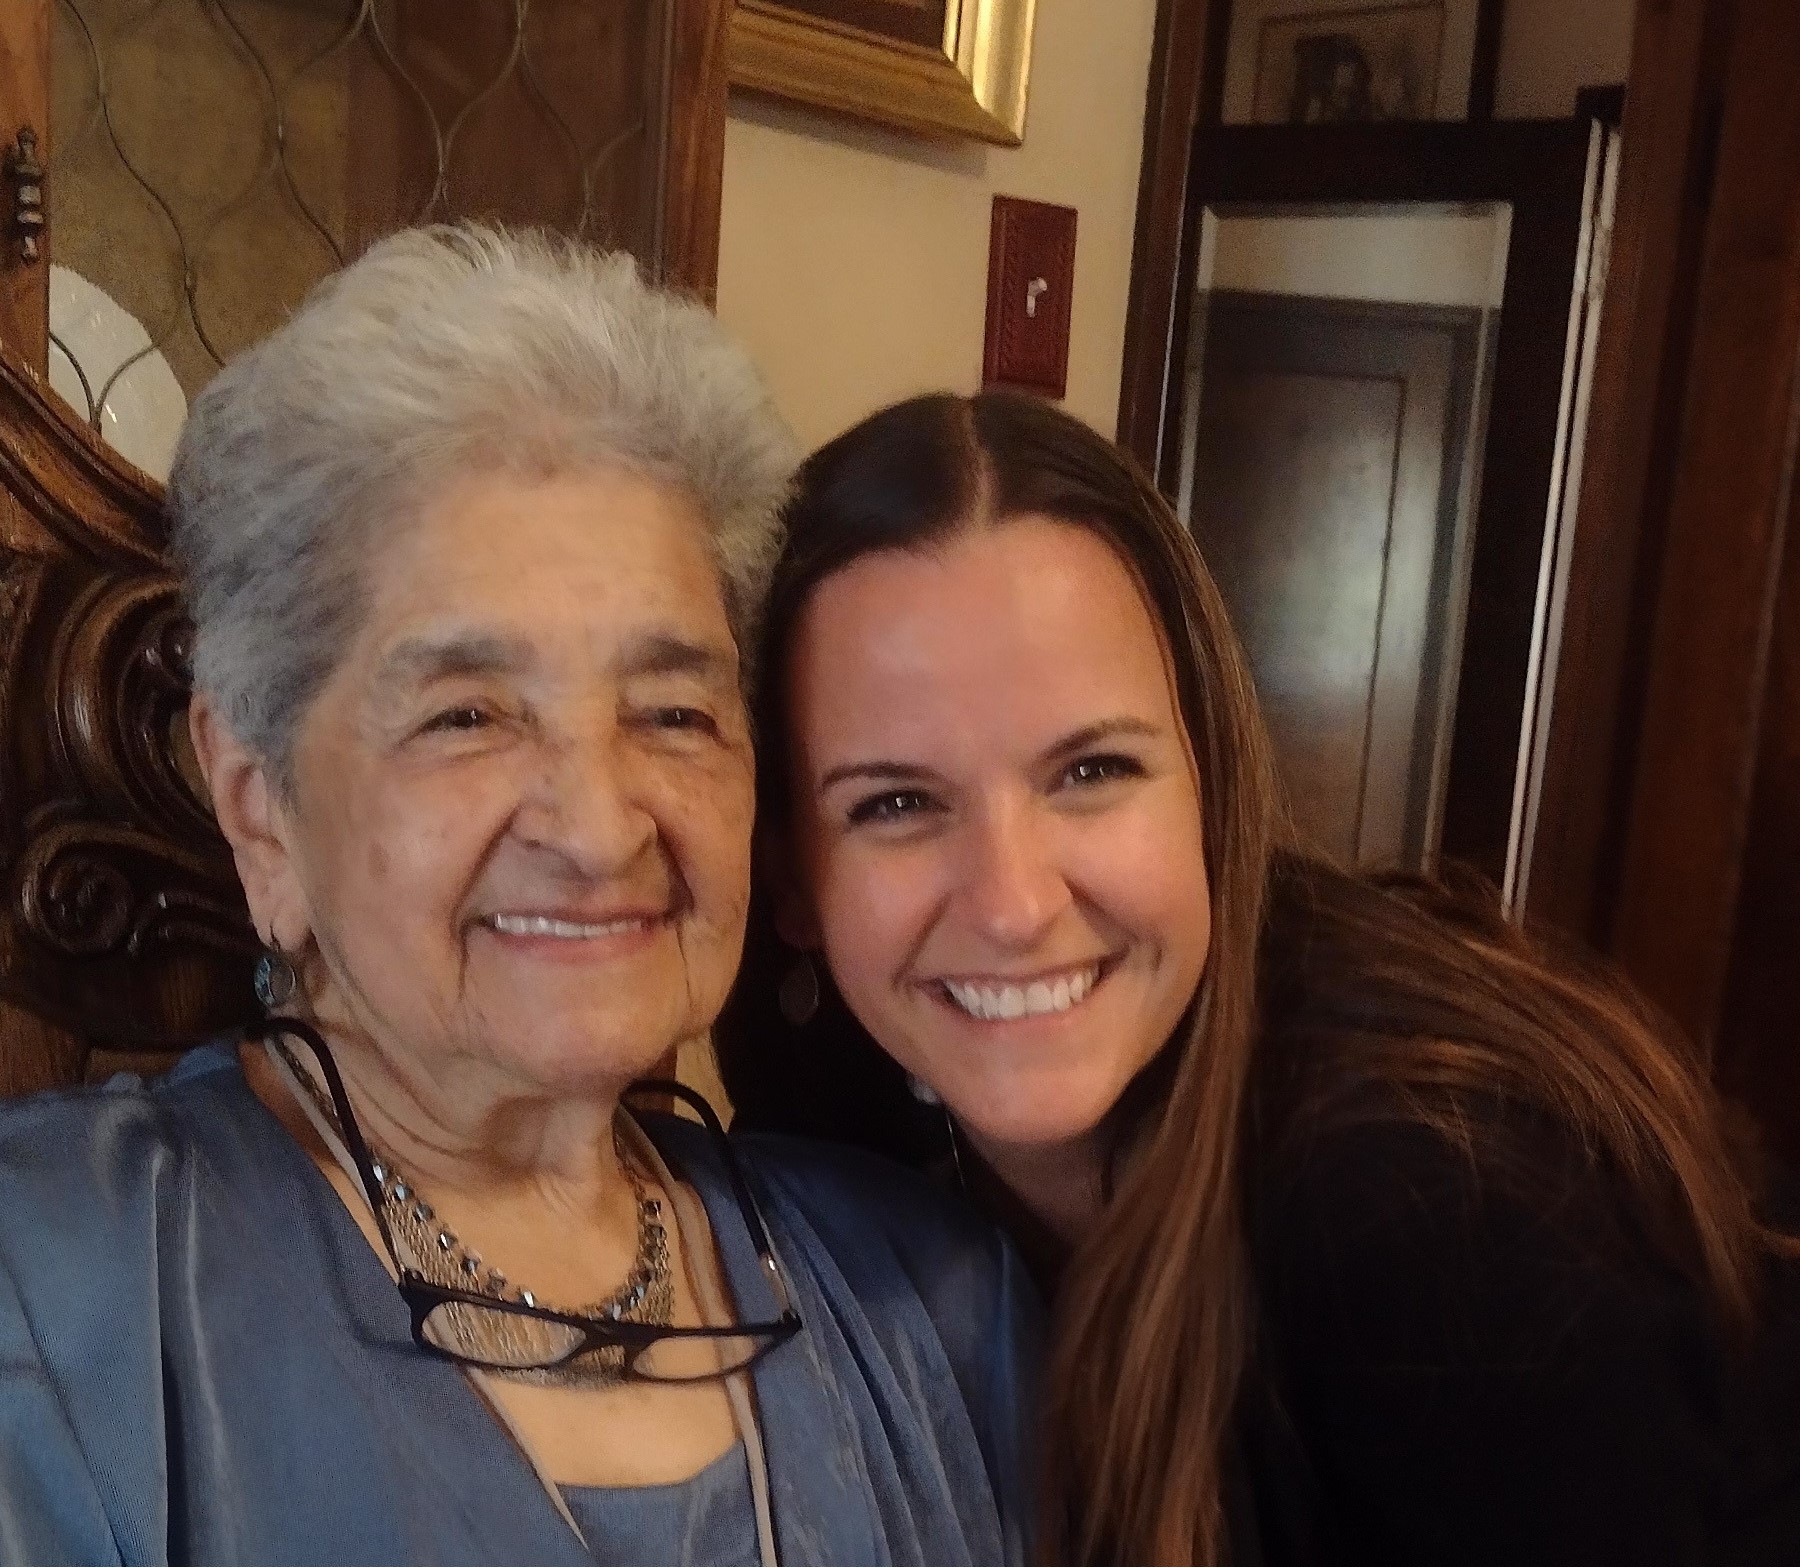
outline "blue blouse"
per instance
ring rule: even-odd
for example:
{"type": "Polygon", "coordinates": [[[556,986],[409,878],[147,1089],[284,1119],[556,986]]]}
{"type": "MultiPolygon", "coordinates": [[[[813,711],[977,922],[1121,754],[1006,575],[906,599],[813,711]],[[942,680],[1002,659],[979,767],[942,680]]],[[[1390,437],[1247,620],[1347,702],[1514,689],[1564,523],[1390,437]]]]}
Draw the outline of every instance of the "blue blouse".
{"type": "Polygon", "coordinates": [[[691,1479],[673,1484],[630,1487],[562,1487],[563,1496],[599,1563],[657,1564],[661,1567],[760,1567],[753,1494],[746,1450],[741,1441],[691,1479]]]}
{"type": "MultiPolygon", "coordinates": [[[[575,1490],[570,1508],[605,1529],[589,1556],[545,1494],[534,1470],[458,1370],[416,1348],[400,1295],[329,1183],[248,1087],[232,1050],[196,1050],[165,1081],[43,1096],[0,1108],[0,1561],[126,1567],[395,1567],[517,1562],[553,1567],[646,1561],[619,1493],[575,1490]]],[[[735,1143],[793,1287],[804,1331],[753,1370],[782,1567],[1019,1567],[1026,1559],[1038,1314],[1018,1263],[993,1230],[906,1172],[850,1151],[750,1136],[735,1143]]],[[[702,1198],[737,1308],[747,1316],[774,1310],[716,1152],[696,1126],[672,1119],[647,1124],[660,1152],[702,1198]]]]}

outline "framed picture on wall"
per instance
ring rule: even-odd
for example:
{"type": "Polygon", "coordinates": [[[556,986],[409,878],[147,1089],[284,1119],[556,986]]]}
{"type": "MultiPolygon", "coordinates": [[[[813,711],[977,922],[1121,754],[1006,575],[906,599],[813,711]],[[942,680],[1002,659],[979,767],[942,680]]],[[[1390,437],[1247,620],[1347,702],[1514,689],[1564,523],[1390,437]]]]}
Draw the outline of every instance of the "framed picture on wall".
{"type": "Polygon", "coordinates": [[[1254,118],[1257,123],[1319,124],[1425,120],[1434,117],[1442,53],[1444,5],[1437,3],[1380,6],[1323,18],[1307,13],[1267,18],[1260,27],[1254,94],[1254,118]]]}
{"type": "Polygon", "coordinates": [[[1223,113],[1226,124],[1314,124],[1465,119],[1467,114],[1481,0],[1235,0],[1230,20],[1223,113]]]}
{"type": "Polygon", "coordinates": [[[735,84],[915,132],[1016,145],[1023,141],[1035,0],[739,0],[733,11],[729,71],[735,84]]]}

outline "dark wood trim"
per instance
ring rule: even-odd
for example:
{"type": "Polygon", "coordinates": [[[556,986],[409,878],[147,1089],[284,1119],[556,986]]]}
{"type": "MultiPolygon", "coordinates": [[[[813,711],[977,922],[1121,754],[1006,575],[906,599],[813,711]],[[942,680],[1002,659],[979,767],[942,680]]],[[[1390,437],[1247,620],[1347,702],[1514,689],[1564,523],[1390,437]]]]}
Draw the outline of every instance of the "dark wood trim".
{"type": "Polygon", "coordinates": [[[1475,36],[1468,101],[1468,120],[1472,123],[1485,123],[1494,120],[1498,75],[1503,41],[1505,0],[1478,0],[1475,36]]]}
{"type": "MultiPolygon", "coordinates": [[[[29,126],[37,135],[37,162],[48,170],[51,155],[49,111],[51,0],[10,0],[0,7],[0,152],[13,146],[19,131],[29,126]]],[[[39,375],[47,374],[48,334],[48,273],[51,245],[47,235],[41,243],[39,260],[29,264],[21,260],[10,228],[14,194],[12,178],[0,174],[0,343],[39,375]]],[[[55,194],[46,184],[46,210],[54,216],[55,194]]]]}
{"type": "MultiPolygon", "coordinates": [[[[1794,1032],[1795,954],[1800,951],[1800,692],[1800,549],[1788,548],[1783,559],[1766,687],[1761,741],[1751,802],[1724,1010],[1713,1050],[1715,1074],[1721,1088],[1751,1108],[1771,1143],[1790,1163],[1800,1162],[1800,1055],[1794,1032]]],[[[1800,527],[1800,494],[1790,498],[1788,525],[1790,542],[1800,527]]]]}
{"type": "MultiPolygon", "coordinates": [[[[1530,633],[1538,591],[1548,489],[1557,437],[1572,287],[1580,243],[1592,129],[1571,119],[1562,121],[1309,127],[1218,127],[1198,132],[1186,211],[1171,362],[1185,365],[1199,221],[1206,206],[1394,202],[1506,201],[1513,212],[1506,287],[1503,298],[1472,558],[1472,576],[1443,823],[1442,852],[1499,880],[1504,873],[1519,744],[1530,670],[1530,633]]],[[[1169,396],[1159,481],[1171,489],[1179,480],[1180,397],[1169,396]]]]}
{"type": "Polygon", "coordinates": [[[1222,101],[1229,0],[1159,0],[1146,100],[1145,129],[1116,433],[1118,441],[1153,472],[1159,459],[1175,311],[1184,205],[1196,125],[1218,121],[1222,101]]]}
{"type": "Polygon", "coordinates": [[[1215,125],[1222,123],[1233,0],[1211,0],[1207,13],[1203,52],[1199,62],[1200,74],[1198,107],[1195,119],[1196,126],[1215,125]]]}
{"type": "Polygon", "coordinates": [[[1649,654],[1650,616],[1661,553],[1662,520],[1677,444],[1693,324],[1693,298],[1710,189],[1710,165],[1725,40],[1712,0],[1674,0],[1640,8],[1633,49],[1608,278],[1597,347],[1584,466],[1542,774],[1527,915],[1605,946],[1610,942],[1642,697],[1641,672],[1649,654]]]}
{"type": "Polygon", "coordinates": [[[1592,85],[1577,89],[1574,112],[1577,118],[1598,120],[1609,129],[1618,129],[1622,127],[1627,88],[1622,82],[1608,85],[1592,85]]]}
{"type": "Polygon", "coordinates": [[[1800,9],[1789,0],[1738,0],[1730,51],[1716,175],[1702,261],[1695,338],[1646,688],[1646,703],[1613,944],[1615,953],[1695,1038],[1713,1040],[1724,1004],[1767,684],[1768,659],[1800,429],[1800,184],[1769,172],[1800,167],[1800,96],[1794,92],[1794,63],[1800,60],[1800,9]]]}
{"type": "MultiPolygon", "coordinates": [[[[1175,311],[1184,210],[1195,131],[1220,124],[1232,0],[1159,0],[1147,90],[1145,129],[1116,430],[1116,439],[1153,473],[1163,466],[1170,369],[1177,326],[1175,311]]],[[[1471,120],[1491,119],[1498,70],[1505,0],[1478,0],[1476,45],[1470,85],[1471,120]]]]}
{"type": "Polygon", "coordinates": [[[672,32],[667,104],[663,107],[668,130],[662,196],[664,220],[662,258],[664,278],[712,301],[716,296],[727,101],[727,37],[732,0],[669,0],[672,32]]]}

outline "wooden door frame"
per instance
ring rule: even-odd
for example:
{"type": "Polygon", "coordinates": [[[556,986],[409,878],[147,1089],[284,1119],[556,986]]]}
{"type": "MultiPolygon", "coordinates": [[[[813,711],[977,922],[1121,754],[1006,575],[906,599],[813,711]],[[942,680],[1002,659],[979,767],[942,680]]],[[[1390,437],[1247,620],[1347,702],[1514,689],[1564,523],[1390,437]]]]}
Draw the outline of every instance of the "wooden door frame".
{"type": "MultiPolygon", "coordinates": [[[[1674,470],[1691,357],[1695,300],[1717,143],[1724,62],[1724,8],[1710,0],[1668,0],[1639,6],[1624,113],[1618,195],[1595,361],[1583,478],[1569,558],[1569,584],[1543,758],[1528,916],[1612,949],[1643,720],[1643,675],[1654,639],[1654,608],[1667,528],[1665,505],[1674,470]]],[[[1654,993],[1660,976],[1642,974],[1654,993]]]]}
{"type": "Polygon", "coordinates": [[[668,95],[670,129],[665,149],[662,189],[663,233],[661,251],[665,280],[702,296],[710,306],[716,300],[728,90],[727,51],[732,0],[666,0],[670,33],[668,95]]]}
{"type": "MultiPolygon", "coordinates": [[[[1147,84],[1144,137],[1115,438],[1152,472],[1158,465],[1177,320],[1177,280],[1182,262],[1181,237],[1196,131],[1220,122],[1232,0],[1159,0],[1147,84]]],[[[1492,119],[1506,0],[1477,0],[1476,36],[1469,97],[1471,124],[1492,119]]]]}
{"type": "Polygon", "coordinates": [[[1159,462],[1170,372],[1184,212],[1195,133],[1199,126],[1218,121],[1222,101],[1230,0],[1159,0],[1148,80],[1144,139],[1124,342],[1116,439],[1153,473],[1159,462]]]}
{"type": "MultiPolygon", "coordinates": [[[[1793,67],[1770,43],[1792,44],[1787,0],[1640,0],[1627,85],[1617,203],[1562,636],[1545,745],[1527,916],[1585,937],[1611,954],[1698,1039],[1711,1041],[1726,1010],[1738,937],[1758,916],[1748,904],[1773,872],[1743,878],[1763,788],[1770,645],[1781,604],[1800,602],[1800,591],[1776,586],[1800,571],[1785,546],[1796,481],[1795,388],[1800,379],[1800,346],[1786,340],[1800,288],[1800,192],[1768,175],[1771,144],[1794,145],[1793,67]]],[[[1146,462],[1157,461],[1179,265],[1179,219],[1193,137],[1222,69],[1225,0],[1162,0],[1152,72],[1118,437],[1146,462]]]]}
{"type": "Polygon", "coordinates": [[[1554,122],[1432,123],[1341,127],[1237,126],[1203,128],[1195,137],[1175,288],[1177,318],[1170,334],[1169,385],[1157,439],[1157,479],[1169,490],[1176,476],[1177,437],[1200,218],[1207,205],[1506,202],[1513,210],[1507,272],[1496,342],[1487,443],[1482,460],[1463,646],[1478,653],[1461,661],[1440,852],[1501,881],[1506,873],[1517,775],[1533,662],[1533,639],[1549,498],[1562,420],[1568,325],[1583,234],[1594,129],[1571,120],[1554,122]]]}
{"type": "Polygon", "coordinates": [[[1708,1044],[1716,1038],[1726,999],[1768,692],[1769,658],[1800,455],[1800,184],[1777,173],[1800,166],[1800,107],[1792,88],[1800,51],[1800,13],[1789,0],[1737,0],[1725,72],[1673,475],[1663,503],[1661,558],[1611,946],[1688,1030],[1708,1044]]]}

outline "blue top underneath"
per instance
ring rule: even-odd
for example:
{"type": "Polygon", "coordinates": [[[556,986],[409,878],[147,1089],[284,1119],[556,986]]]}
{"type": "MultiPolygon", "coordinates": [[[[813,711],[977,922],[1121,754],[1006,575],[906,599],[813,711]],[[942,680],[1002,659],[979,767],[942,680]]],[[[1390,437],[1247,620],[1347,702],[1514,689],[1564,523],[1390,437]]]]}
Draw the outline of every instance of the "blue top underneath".
{"type": "Polygon", "coordinates": [[[611,1559],[604,1542],[629,1542],[638,1562],[670,1567],[760,1567],[752,1490],[746,1452],[741,1440],[690,1480],[674,1484],[622,1488],[562,1487],[565,1502],[601,1561],[611,1559]]]}
{"type": "MultiPolygon", "coordinates": [[[[514,1560],[542,1567],[685,1561],[696,1567],[736,1567],[756,1561],[741,1458],[644,1495],[571,1488],[591,1556],[562,1519],[526,1459],[458,1370],[414,1345],[405,1304],[333,1188],[248,1087],[232,1050],[206,1047],[161,1082],[41,1096],[0,1109],[0,1558],[43,1566],[232,1567],[452,1567],[514,1560]],[[693,1542],[684,1558],[666,1554],[669,1506],[693,1542]]],[[[904,1171],[848,1151],[749,1136],[736,1143],[792,1286],[805,1330],[752,1371],[782,1567],[1020,1567],[1026,1557],[1036,1312],[1016,1260],[992,1230],[904,1171]]],[[[775,1311],[715,1149],[692,1123],[663,1118],[646,1129],[705,1205],[738,1312],[763,1317],[775,1311]]]]}

